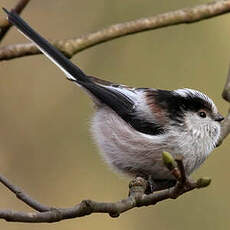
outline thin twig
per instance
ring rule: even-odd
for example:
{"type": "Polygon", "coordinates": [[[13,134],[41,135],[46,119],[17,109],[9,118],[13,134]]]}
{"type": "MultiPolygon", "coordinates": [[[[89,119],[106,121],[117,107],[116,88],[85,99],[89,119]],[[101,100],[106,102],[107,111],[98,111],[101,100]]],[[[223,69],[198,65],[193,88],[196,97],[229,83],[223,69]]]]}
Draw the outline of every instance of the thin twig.
{"type": "Polygon", "coordinates": [[[7,178],[2,175],[0,175],[0,182],[4,185],[12,192],[16,195],[16,197],[22,201],[35,210],[42,212],[47,211],[53,209],[50,207],[48,207],[41,204],[35,200],[33,199],[19,188],[10,182],[7,178]]]}
{"type": "Polygon", "coordinates": [[[186,178],[187,180],[185,170],[183,162],[183,156],[179,155],[181,156],[177,156],[175,159],[177,163],[179,171],[180,171],[181,177],[179,180],[181,184],[185,184],[186,182],[186,178]]]}
{"type": "Polygon", "coordinates": [[[222,93],[222,97],[228,102],[230,102],[230,64],[229,66],[226,82],[222,93]]]}
{"type": "MultiPolygon", "coordinates": [[[[3,38],[4,38],[11,27],[12,26],[8,21],[6,18],[1,18],[0,23],[0,42],[1,42],[3,38]]],[[[12,10],[16,12],[18,14],[20,14],[29,2],[31,0],[19,0],[15,7],[12,10]]]]}
{"type": "MultiPolygon", "coordinates": [[[[177,159],[178,168],[173,165],[174,169],[169,168],[171,172],[180,171],[176,174],[178,183],[172,188],[147,195],[144,193],[146,188],[146,181],[141,178],[137,178],[130,183],[129,190],[129,197],[125,199],[112,203],[98,202],[89,200],[85,200],[71,208],[53,208],[45,206],[34,200],[20,189],[12,184],[4,177],[0,176],[0,181],[22,201],[38,212],[27,213],[8,210],[0,210],[0,218],[9,221],[41,223],[48,222],[55,222],[66,219],[80,217],[94,213],[107,213],[112,217],[117,217],[122,213],[136,207],[154,205],[161,201],[168,199],[174,199],[183,194],[189,191],[209,185],[211,180],[207,178],[202,178],[195,182],[190,182],[183,171],[182,159],[177,159]]],[[[58,48],[68,56],[71,57],[82,50],[103,42],[108,41],[123,36],[147,30],[155,29],[183,23],[190,23],[202,20],[226,13],[230,11],[230,1],[225,1],[221,0],[216,2],[202,5],[189,9],[180,10],[163,14],[153,17],[140,19],[130,22],[115,25],[88,35],[81,36],[80,38],[66,41],[60,41],[54,42],[58,48]]],[[[2,48],[0,51],[0,59],[4,60],[32,54],[38,54],[38,51],[33,44],[19,44],[14,46],[2,48]]],[[[227,86],[230,80],[227,80],[227,86]]]]}
{"type": "MultiPolygon", "coordinates": [[[[175,25],[186,23],[194,23],[199,21],[204,20],[224,14],[230,12],[230,0],[221,0],[201,5],[190,8],[182,9],[150,17],[142,18],[136,20],[118,24],[112,25],[106,28],[99,30],[95,32],[80,36],[79,38],[66,40],[58,40],[51,43],[55,46],[69,58],[83,50],[101,43],[105,42],[121,37],[149,30],[152,30],[175,25]]],[[[40,52],[34,44],[28,43],[23,44],[19,44],[11,45],[4,47],[0,49],[0,60],[7,60],[20,57],[37,54],[40,54],[40,52]]]]}
{"type": "MultiPolygon", "coordinates": [[[[221,133],[221,139],[220,137],[219,142],[217,146],[220,146],[225,138],[229,135],[230,131],[230,107],[227,115],[224,120],[222,124],[221,133]]],[[[230,103],[230,66],[229,64],[229,68],[227,76],[226,81],[222,94],[223,99],[230,103]]]]}
{"type": "MultiPolygon", "coordinates": [[[[168,199],[175,199],[181,195],[189,191],[199,188],[207,186],[208,185],[203,183],[204,179],[200,179],[201,182],[197,183],[184,183],[178,182],[174,187],[156,192],[148,195],[144,194],[147,187],[147,183],[144,179],[139,177],[131,181],[129,185],[129,196],[125,199],[115,202],[107,202],[109,203],[102,202],[98,202],[90,200],[84,200],[80,203],[70,208],[50,208],[43,205],[35,201],[21,190],[15,186],[11,183],[5,178],[1,176],[0,181],[16,195],[20,199],[35,210],[41,209],[40,212],[29,212],[29,213],[10,210],[0,210],[0,219],[4,219],[7,221],[15,222],[34,223],[44,223],[57,222],[66,219],[81,217],[95,213],[108,213],[112,217],[118,217],[122,213],[136,207],[140,207],[144,206],[155,205],[159,202],[168,199]],[[20,196],[18,196],[18,192],[20,192],[20,196]],[[22,199],[22,197],[26,197],[26,199],[22,199]]],[[[180,162],[179,165],[183,164],[181,159],[176,162],[180,162]]]]}

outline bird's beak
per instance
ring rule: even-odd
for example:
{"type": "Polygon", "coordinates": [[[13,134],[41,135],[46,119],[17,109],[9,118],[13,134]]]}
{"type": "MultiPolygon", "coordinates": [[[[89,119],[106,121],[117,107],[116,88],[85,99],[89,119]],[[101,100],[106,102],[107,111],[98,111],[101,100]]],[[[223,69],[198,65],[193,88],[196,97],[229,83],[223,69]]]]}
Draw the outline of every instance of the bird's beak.
{"type": "Polygon", "coordinates": [[[220,121],[224,120],[224,117],[219,113],[218,113],[214,115],[214,120],[218,122],[222,122],[220,121]]]}

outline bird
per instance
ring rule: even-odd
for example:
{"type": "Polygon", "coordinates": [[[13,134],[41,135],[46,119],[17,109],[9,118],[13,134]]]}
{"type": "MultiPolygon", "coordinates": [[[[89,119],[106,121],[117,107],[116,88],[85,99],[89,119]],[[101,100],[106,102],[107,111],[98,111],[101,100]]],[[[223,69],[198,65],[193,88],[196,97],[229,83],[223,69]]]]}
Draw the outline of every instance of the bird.
{"type": "Polygon", "coordinates": [[[8,21],[15,26],[21,33],[35,44],[40,51],[44,54],[59,68],[63,71],[67,79],[73,82],[85,91],[92,99],[95,105],[95,112],[92,118],[91,129],[95,140],[104,159],[114,171],[132,177],[142,177],[149,182],[148,193],[172,187],[176,184],[176,180],[163,163],[161,154],[165,151],[169,152],[174,157],[178,155],[182,157],[186,176],[188,176],[197,169],[199,168],[216,146],[220,137],[221,129],[221,122],[224,118],[219,112],[213,101],[205,94],[197,90],[185,88],[173,90],[167,90],[151,88],[137,88],[111,82],[87,75],[44,38],[28,25],[16,12],[7,10],[3,8],[7,15],[8,21]]]}

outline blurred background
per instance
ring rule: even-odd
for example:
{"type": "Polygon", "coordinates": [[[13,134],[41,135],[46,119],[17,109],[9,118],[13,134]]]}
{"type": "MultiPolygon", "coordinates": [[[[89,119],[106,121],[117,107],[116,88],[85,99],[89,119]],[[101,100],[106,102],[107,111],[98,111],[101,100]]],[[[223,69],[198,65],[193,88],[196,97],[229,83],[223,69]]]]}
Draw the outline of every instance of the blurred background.
{"type": "MultiPolygon", "coordinates": [[[[8,61],[0,62],[0,172],[34,198],[47,205],[59,207],[70,207],[84,199],[91,199],[99,201],[116,201],[127,196],[129,179],[113,173],[103,162],[93,141],[89,130],[93,109],[92,104],[88,96],[72,83],[66,80],[62,72],[42,55],[37,55],[8,61]]],[[[71,61],[78,64],[86,73],[108,80],[134,86],[173,89],[187,87],[200,90],[208,94],[216,103],[221,113],[226,114],[229,106],[220,96],[224,85],[230,60],[230,14],[193,24],[177,26],[141,33],[111,41],[86,50],[76,55],[71,61]]],[[[230,137],[220,147],[215,150],[203,166],[192,177],[208,176],[212,178],[212,185],[205,189],[188,193],[176,200],[163,201],[156,206],[137,208],[123,214],[115,220],[104,214],[94,214],[83,218],[68,220],[52,224],[23,224],[0,221],[0,228],[7,230],[63,230],[85,229],[90,230],[104,229],[117,230],[153,229],[170,230],[218,229],[230,229],[230,207],[229,165],[230,155],[229,151],[230,137]]],[[[100,0],[92,1],[68,0],[30,1],[22,15],[29,23],[48,39],[68,39],[99,29],[112,24],[208,2],[199,0],[167,0],[163,1],[143,0],[120,0],[112,1],[100,0]]],[[[24,211],[31,211],[1,184],[0,186],[0,209],[14,209],[24,211]]],[[[13,28],[1,45],[28,41],[13,28]]],[[[17,0],[1,0],[1,5],[9,9],[16,4],[17,0]]],[[[0,17],[5,16],[0,10],[0,17]]]]}

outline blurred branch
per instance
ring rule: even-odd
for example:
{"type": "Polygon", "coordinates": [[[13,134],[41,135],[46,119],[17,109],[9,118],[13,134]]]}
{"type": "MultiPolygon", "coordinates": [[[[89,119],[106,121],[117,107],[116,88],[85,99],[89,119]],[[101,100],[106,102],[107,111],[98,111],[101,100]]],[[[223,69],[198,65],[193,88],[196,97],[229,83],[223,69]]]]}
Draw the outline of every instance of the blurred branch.
{"type": "Polygon", "coordinates": [[[108,213],[112,217],[118,217],[122,213],[136,207],[155,205],[159,202],[168,199],[175,199],[181,195],[192,190],[205,187],[209,185],[211,181],[210,179],[201,178],[195,182],[192,182],[185,176],[183,163],[181,158],[175,161],[169,153],[163,153],[163,160],[166,166],[170,171],[172,175],[176,176],[177,183],[174,187],[146,195],[145,193],[147,186],[147,182],[143,178],[139,177],[131,181],[129,185],[129,194],[128,198],[112,203],[98,202],[90,200],[85,200],[71,208],[54,208],[45,206],[37,202],[11,183],[4,177],[0,175],[0,182],[4,184],[11,191],[16,194],[17,197],[32,208],[39,212],[20,212],[12,210],[0,210],[0,219],[4,219],[7,221],[15,222],[36,223],[57,222],[66,219],[81,217],[95,213],[108,213]]]}
{"type": "MultiPolygon", "coordinates": [[[[193,23],[221,15],[230,12],[230,0],[220,0],[214,2],[196,6],[192,8],[187,8],[169,12],[150,17],[142,18],[127,22],[118,24],[112,25],[108,27],[89,34],[83,35],[75,39],[63,40],[58,40],[51,43],[55,46],[68,57],[70,58],[77,53],[83,50],[101,43],[115,39],[121,37],[145,31],[186,23],[193,23]]],[[[7,60],[20,57],[37,54],[41,54],[34,44],[30,43],[24,44],[16,44],[7,46],[0,49],[0,60],[7,60]]]]}
{"type": "MultiPolygon", "coordinates": [[[[222,144],[223,140],[229,135],[230,131],[230,107],[227,115],[224,120],[222,124],[221,135],[221,137],[219,141],[218,146],[222,144]]],[[[230,103],[230,65],[229,68],[228,73],[225,85],[222,93],[222,97],[228,102],[230,103]]]]}
{"type": "MultiPolygon", "coordinates": [[[[5,36],[11,27],[12,26],[8,21],[6,18],[0,18],[0,43],[5,36]]],[[[14,11],[18,14],[20,14],[29,2],[31,0],[19,0],[15,7],[11,10],[14,11]]]]}

